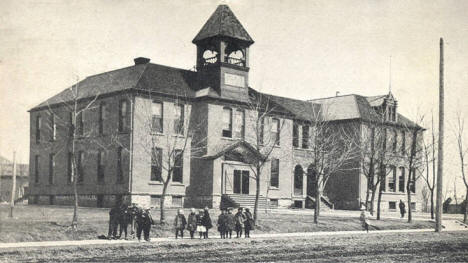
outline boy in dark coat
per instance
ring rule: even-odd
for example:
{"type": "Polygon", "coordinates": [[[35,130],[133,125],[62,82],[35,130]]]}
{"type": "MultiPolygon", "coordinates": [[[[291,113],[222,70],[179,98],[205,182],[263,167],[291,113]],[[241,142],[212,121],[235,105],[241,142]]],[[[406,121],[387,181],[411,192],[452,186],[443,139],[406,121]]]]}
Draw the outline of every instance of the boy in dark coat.
{"type": "Polygon", "coordinates": [[[180,237],[183,238],[183,234],[186,224],[187,224],[186,219],[183,213],[183,209],[179,209],[174,221],[174,225],[176,233],[175,232],[175,236],[176,240],[178,238],[178,234],[180,233],[180,237]]]}
{"type": "Polygon", "coordinates": [[[119,232],[119,238],[121,238],[123,231],[125,234],[125,239],[127,239],[127,228],[129,223],[131,223],[131,215],[127,205],[123,204],[122,204],[119,211],[119,223],[120,227],[119,232]]]}
{"type": "Polygon", "coordinates": [[[254,222],[253,217],[249,209],[247,207],[245,210],[244,216],[245,214],[245,222],[244,226],[245,230],[245,238],[250,238],[250,231],[254,229],[254,222]]]}
{"type": "Polygon", "coordinates": [[[192,239],[194,238],[194,234],[197,228],[197,218],[196,211],[193,207],[191,210],[191,212],[188,217],[187,228],[187,229],[190,233],[191,240],[192,239]]]}
{"type": "Polygon", "coordinates": [[[237,237],[238,238],[242,237],[242,233],[244,228],[245,221],[245,217],[242,208],[239,208],[238,211],[235,216],[236,231],[237,237]]]}
{"type": "Polygon", "coordinates": [[[220,232],[221,238],[221,239],[225,239],[226,237],[227,228],[226,223],[227,225],[227,218],[226,211],[224,208],[221,212],[221,214],[219,215],[217,223],[218,227],[218,231],[220,232]]]}
{"type": "Polygon", "coordinates": [[[118,221],[119,215],[119,208],[116,206],[114,206],[109,212],[109,224],[108,235],[108,239],[116,239],[117,237],[117,231],[119,220],[118,221]]]}
{"type": "Polygon", "coordinates": [[[143,230],[144,234],[144,240],[149,242],[150,240],[149,236],[150,232],[151,226],[154,222],[151,216],[149,209],[144,209],[138,214],[137,221],[137,237],[140,242],[141,238],[141,233],[143,230]]]}
{"type": "Polygon", "coordinates": [[[205,206],[204,213],[204,214],[201,221],[202,221],[202,225],[205,227],[206,231],[204,233],[204,239],[207,239],[208,237],[208,232],[211,227],[212,229],[212,222],[209,213],[209,209],[206,207],[205,206]]]}
{"type": "Polygon", "coordinates": [[[226,215],[226,239],[229,234],[229,238],[232,238],[232,232],[235,228],[235,217],[232,213],[232,209],[228,209],[228,213],[226,215]]]}

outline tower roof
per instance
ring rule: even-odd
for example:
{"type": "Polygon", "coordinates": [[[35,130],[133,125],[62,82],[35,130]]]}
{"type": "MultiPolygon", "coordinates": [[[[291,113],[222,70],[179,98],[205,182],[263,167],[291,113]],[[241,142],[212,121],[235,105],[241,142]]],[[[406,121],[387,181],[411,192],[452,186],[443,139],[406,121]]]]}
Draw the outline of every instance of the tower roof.
{"type": "Polygon", "coordinates": [[[219,5],[215,11],[208,20],[193,40],[192,42],[196,44],[201,41],[208,38],[219,36],[229,37],[247,42],[249,45],[254,43],[253,39],[250,36],[244,28],[231,10],[227,5],[219,5]]]}

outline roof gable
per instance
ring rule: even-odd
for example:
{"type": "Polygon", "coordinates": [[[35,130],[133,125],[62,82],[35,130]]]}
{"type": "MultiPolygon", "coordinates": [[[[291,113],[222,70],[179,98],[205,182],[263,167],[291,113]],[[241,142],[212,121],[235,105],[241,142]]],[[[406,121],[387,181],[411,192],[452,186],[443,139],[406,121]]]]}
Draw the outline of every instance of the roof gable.
{"type": "Polygon", "coordinates": [[[253,39],[250,36],[244,28],[231,10],[227,5],[219,5],[215,11],[210,17],[196,36],[192,42],[196,44],[197,43],[205,39],[217,36],[228,37],[244,41],[250,44],[254,43],[253,39]]]}

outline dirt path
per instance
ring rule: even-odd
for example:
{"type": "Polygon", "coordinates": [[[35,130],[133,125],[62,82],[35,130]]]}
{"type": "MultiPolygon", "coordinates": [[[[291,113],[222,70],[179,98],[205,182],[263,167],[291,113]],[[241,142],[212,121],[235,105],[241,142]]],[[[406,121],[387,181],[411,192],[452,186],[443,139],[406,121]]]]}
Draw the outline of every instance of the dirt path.
{"type": "MultiPolygon", "coordinates": [[[[102,245],[109,244],[123,244],[136,243],[139,241],[133,240],[107,240],[97,239],[95,240],[81,240],[59,241],[22,242],[10,243],[0,243],[0,249],[15,248],[42,247],[80,246],[102,245]]],[[[263,234],[252,234],[250,238],[255,239],[281,238],[296,237],[330,236],[353,235],[363,235],[368,234],[364,231],[338,231],[328,232],[325,231],[321,232],[305,232],[285,233],[263,234]]],[[[379,233],[381,234],[392,233],[408,233],[429,232],[433,232],[433,229],[401,229],[397,230],[381,230],[369,231],[373,234],[379,233]]],[[[456,220],[448,220],[443,222],[445,226],[445,230],[452,231],[468,231],[468,227],[456,220]]],[[[162,243],[172,241],[177,241],[173,238],[154,238],[150,241],[153,243],[162,243]]],[[[216,236],[211,239],[220,239],[216,236]]]]}

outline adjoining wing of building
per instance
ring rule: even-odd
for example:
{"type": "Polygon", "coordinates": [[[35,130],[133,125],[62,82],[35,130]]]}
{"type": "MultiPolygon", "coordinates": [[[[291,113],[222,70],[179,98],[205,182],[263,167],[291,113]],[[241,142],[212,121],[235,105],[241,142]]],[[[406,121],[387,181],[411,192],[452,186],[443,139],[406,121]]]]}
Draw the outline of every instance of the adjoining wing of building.
{"type": "MultiPolygon", "coordinates": [[[[272,146],[265,142],[265,147],[273,147],[262,172],[260,187],[260,205],[264,206],[268,200],[272,207],[308,207],[311,203],[308,196],[314,196],[313,176],[308,172],[313,165],[307,142],[312,133],[314,116],[319,112],[330,125],[354,126],[360,140],[371,125],[379,122],[394,132],[396,144],[403,145],[411,138],[408,129],[421,129],[417,125],[398,113],[396,100],[391,93],[382,96],[368,97],[352,94],[308,101],[298,100],[261,93],[249,85],[249,48],[254,42],[227,5],[220,5],[192,41],[197,47],[196,72],[151,63],[149,58],[138,57],[132,66],[88,77],[30,110],[30,203],[47,204],[71,204],[73,200],[72,165],[76,164],[79,172],[77,179],[80,206],[113,206],[117,202],[137,203],[146,206],[158,206],[163,188],[161,178],[167,175],[169,169],[163,165],[176,151],[184,149],[181,156],[171,168],[173,172],[165,204],[170,207],[219,207],[223,205],[253,206],[257,186],[248,161],[263,157],[262,149],[257,148],[259,138],[277,138],[272,146]],[[75,146],[75,162],[71,159],[70,126],[80,137],[75,146]],[[77,102],[77,109],[92,104],[80,114],[72,126],[73,101],[77,102]],[[257,126],[258,115],[270,108],[262,124],[257,126]]],[[[367,182],[362,170],[363,159],[356,158],[350,169],[332,177],[325,190],[323,202],[330,206],[343,209],[357,209],[365,199],[367,182]]],[[[408,179],[404,160],[407,156],[403,150],[399,153],[386,183],[382,209],[396,209],[396,202],[406,196],[404,185],[408,179]]],[[[420,205],[415,197],[415,208],[420,205]]]]}

